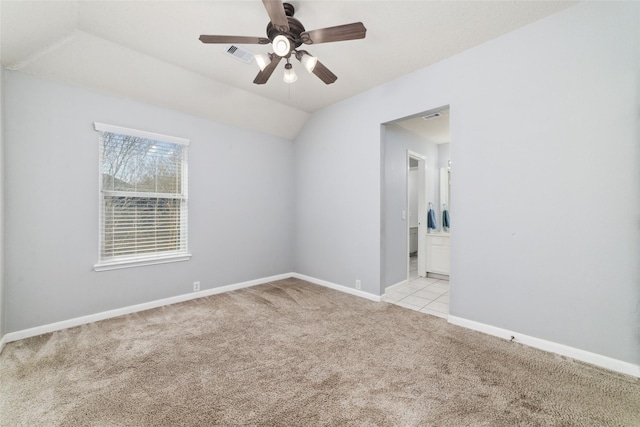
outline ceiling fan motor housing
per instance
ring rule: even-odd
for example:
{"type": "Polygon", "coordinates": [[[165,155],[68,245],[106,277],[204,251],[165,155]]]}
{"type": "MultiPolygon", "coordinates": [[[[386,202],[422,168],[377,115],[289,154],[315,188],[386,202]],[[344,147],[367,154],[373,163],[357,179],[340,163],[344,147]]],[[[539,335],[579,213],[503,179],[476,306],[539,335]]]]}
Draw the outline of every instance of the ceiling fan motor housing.
{"type": "Polygon", "coordinates": [[[273,42],[278,35],[282,35],[289,39],[291,46],[289,53],[283,56],[290,56],[291,51],[299,47],[302,43],[300,34],[305,32],[305,28],[300,21],[293,17],[295,10],[294,6],[289,3],[283,3],[289,27],[289,31],[283,28],[278,28],[270,22],[268,24],[266,29],[267,37],[273,42]]]}

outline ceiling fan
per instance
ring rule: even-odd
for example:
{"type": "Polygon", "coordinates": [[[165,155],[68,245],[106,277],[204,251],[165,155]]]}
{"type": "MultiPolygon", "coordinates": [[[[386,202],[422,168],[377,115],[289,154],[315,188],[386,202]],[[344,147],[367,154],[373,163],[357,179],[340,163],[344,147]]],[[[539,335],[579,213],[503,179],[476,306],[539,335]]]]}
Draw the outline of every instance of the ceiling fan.
{"type": "Polygon", "coordinates": [[[274,53],[256,55],[256,61],[261,70],[252,83],[265,85],[282,58],[286,58],[284,81],[291,84],[298,79],[289,60],[292,55],[310,72],[314,74],[328,85],[336,81],[337,76],[308,52],[297,49],[303,44],[314,44],[359,39],[365,38],[366,30],[363,24],[359,22],[314,30],[306,31],[302,23],[293,17],[295,10],[293,5],[279,0],[262,0],[270,20],[266,28],[267,37],[230,36],[218,35],[200,35],[199,40],[204,43],[237,44],[272,44],[274,53]]]}

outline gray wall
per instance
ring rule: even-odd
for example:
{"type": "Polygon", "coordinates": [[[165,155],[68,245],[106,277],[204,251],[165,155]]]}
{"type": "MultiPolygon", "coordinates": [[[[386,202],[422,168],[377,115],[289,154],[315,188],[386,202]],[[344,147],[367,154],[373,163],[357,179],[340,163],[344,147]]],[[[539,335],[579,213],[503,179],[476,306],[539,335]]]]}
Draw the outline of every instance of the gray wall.
{"type": "Polygon", "coordinates": [[[5,71],[5,96],[6,248],[6,333],[18,330],[191,292],[193,281],[200,280],[202,290],[292,271],[291,255],[293,210],[293,150],[291,141],[231,127],[177,112],[35,78],[22,73],[5,71]],[[190,261],[96,273],[91,269],[98,257],[98,134],[92,129],[95,121],[191,139],[189,154],[189,248],[193,256],[190,261]]]}
{"type": "Polygon", "coordinates": [[[361,115],[367,112],[351,109],[348,102],[314,113],[298,136],[294,145],[295,161],[295,199],[294,264],[296,272],[345,286],[355,287],[355,280],[361,280],[362,291],[378,293],[380,285],[380,173],[371,174],[367,171],[372,163],[380,165],[380,120],[366,133],[356,125],[352,128],[347,125],[352,118],[357,123],[364,119],[361,115]]]}
{"type": "Polygon", "coordinates": [[[444,143],[442,144],[438,144],[437,149],[438,147],[438,163],[437,167],[440,168],[444,168],[448,167],[448,162],[450,159],[450,143],[444,143]]]}
{"type": "Polygon", "coordinates": [[[383,160],[380,124],[450,104],[454,163],[455,231],[452,235],[451,314],[634,363],[640,363],[640,229],[640,171],[638,97],[640,4],[587,2],[313,114],[293,146],[290,141],[257,134],[159,108],[7,72],[1,90],[4,96],[5,196],[5,333],[17,330],[189,292],[194,280],[201,280],[203,289],[293,271],[349,287],[359,278],[364,291],[379,294],[384,286],[382,262],[383,160]],[[98,148],[94,120],[190,138],[190,246],[194,258],[188,262],[98,273],[91,270],[97,256],[98,148]]]}
{"type": "Polygon", "coordinates": [[[0,338],[4,337],[5,331],[5,278],[4,255],[4,248],[5,244],[4,235],[4,68],[0,63],[0,338]]]}
{"type": "Polygon", "coordinates": [[[427,189],[427,200],[437,204],[434,198],[437,181],[437,163],[438,149],[435,143],[428,141],[397,125],[384,125],[383,147],[384,153],[383,158],[384,162],[382,196],[383,210],[382,214],[383,222],[383,228],[381,234],[381,242],[382,284],[386,287],[407,279],[407,226],[408,220],[402,220],[401,212],[407,209],[407,150],[413,151],[426,157],[427,189]]]}
{"type": "Polygon", "coordinates": [[[455,168],[452,192],[455,198],[455,230],[451,238],[451,314],[636,364],[640,362],[640,235],[638,217],[640,211],[638,85],[640,4],[632,3],[585,2],[470,50],[313,114],[296,141],[296,196],[295,271],[351,287],[355,278],[363,278],[363,290],[379,294],[384,283],[381,273],[381,191],[382,165],[380,124],[446,105],[451,105],[451,153],[455,168]]]}

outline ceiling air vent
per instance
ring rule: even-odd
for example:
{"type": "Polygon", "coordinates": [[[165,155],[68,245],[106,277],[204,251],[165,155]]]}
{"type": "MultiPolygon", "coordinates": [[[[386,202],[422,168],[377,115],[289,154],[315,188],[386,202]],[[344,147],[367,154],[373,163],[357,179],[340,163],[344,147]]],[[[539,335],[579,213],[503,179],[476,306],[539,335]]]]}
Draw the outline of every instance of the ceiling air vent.
{"type": "Polygon", "coordinates": [[[230,45],[223,51],[228,55],[233,57],[243,62],[248,63],[253,62],[254,54],[251,52],[241,47],[234,45],[230,45]]]}
{"type": "Polygon", "coordinates": [[[441,116],[442,114],[439,112],[434,113],[430,114],[423,116],[422,115],[422,119],[427,120],[433,119],[441,116]]]}

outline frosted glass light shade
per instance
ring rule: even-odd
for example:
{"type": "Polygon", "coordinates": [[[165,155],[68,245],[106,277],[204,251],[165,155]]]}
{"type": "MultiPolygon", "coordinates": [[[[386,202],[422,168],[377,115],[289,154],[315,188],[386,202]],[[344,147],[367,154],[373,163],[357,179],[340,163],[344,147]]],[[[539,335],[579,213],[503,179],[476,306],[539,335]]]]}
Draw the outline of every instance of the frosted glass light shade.
{"type": "Polygon", "coordinates": [[[255,55],[255,60],[261,71],[265,71],[263,70],[270,64],[271,60],[271,58],[266,54],[257,54],[259,55],[255,55]]]}
{"type": "Polygon", "coordinates": [[[291,63],[290,65],[289,63],[285,65],[284,75],[283,79],[285,83],[293,83],[297,80],[297,76],[295,72],[292,68],[291,63]]]}
{"type": "Polygon", "coordinates": [[[315,67],[317,63],[317,57],[316,57],[306,54],[301,57],[300,61],[305,68],[309,73],[313,72],[313,70],[315,67]]]}

